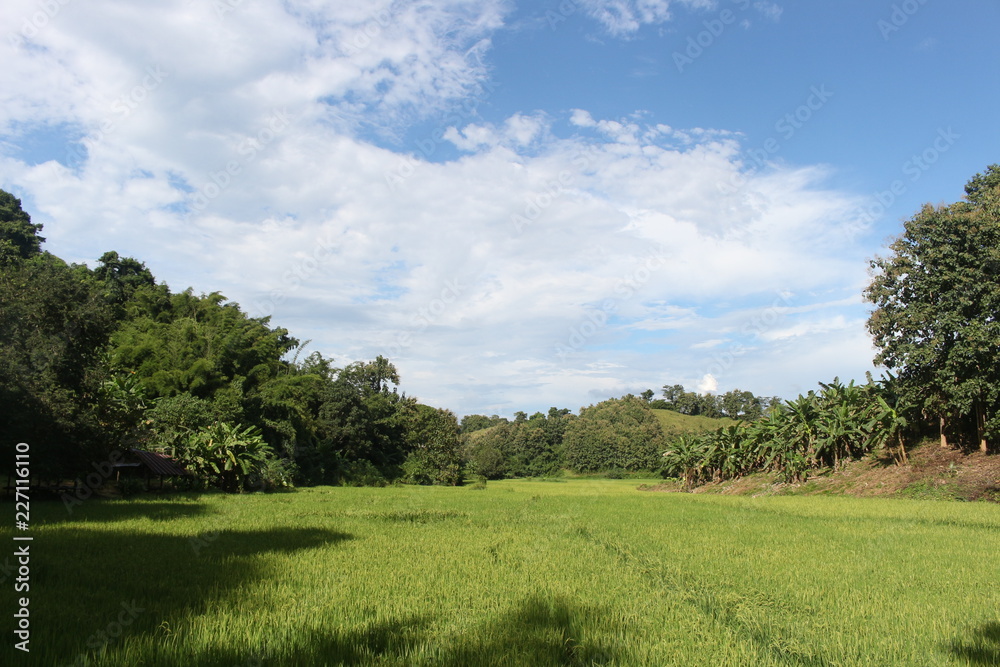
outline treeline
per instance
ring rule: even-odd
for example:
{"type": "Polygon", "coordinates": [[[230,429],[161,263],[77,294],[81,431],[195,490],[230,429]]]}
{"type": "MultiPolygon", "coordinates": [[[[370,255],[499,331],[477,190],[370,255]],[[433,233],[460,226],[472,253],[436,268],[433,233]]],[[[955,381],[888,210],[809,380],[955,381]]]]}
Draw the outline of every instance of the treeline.
{"type": "Polygon", "coordinates": [[[677,405],[674,400],[689,394],[679,385],[663,387],[664,399],[652,399],[650,391],[609,400],[581,409],[578,417],[553,407],[547,414],[519,415],[513,422],[497,417],[474,415],[463,419],[463,453],[469,472],[491,479],[552,475],[567,470],[577,473],[647,472],[680,479],[689,488],[700,483],[730,479],[758,472],[775,472],[784,481],[801,481],[809,472],[832,468],[875,452],[906,460],[905,441],[918,438],[925,426],[898,394],[892,376],[861,385],[835,380],[787,402],[772,398],[762,400],[740,389],[714,398],[713,404],[721,405],[728,396],[730,413],[739,419],[722,420],[726,410],[717,410],[710,419],[687,427],[687,434],[665,428],[655,410],[677,405]],[[704,423],[721,425],[705,429],[704,423]]]}
{"type": "Polygon", "coordinates": [[[778,397],[756,397],[752,392],[739,389],[734,389],[719,395],[686,391],[681,383],[662,387],[663,398],[653,399],[653,390],[647,390],[640,395],[649,402],[650,408],[671,410],[687,415],[714,418],[722,418],[754,420],[763,416],[769,407],[782,404],[782,399],[778,397]]]}
{"type": "Polygon", "coordinates": [[[663,429],[647,397],[626,395],[580,409],[578,416],[565,409],[551,408],[547,415],[539,412],[529,417],[523,412],[516,413],[514,422],[495,416],[471,415],[463,419],[463,453],[470,473],[490,479],[509,477],[530,477],[560,474],[565,470],[577,473],[592,473],[659,472],[662,466],[661,454],[667,442],[663,429]]]}
{"type": "Polygon", "coordinates": [[[4,451],[0,471],[12,467],[14,443],[25,441],[31,445],[33,473],[50,480],[69,479],[88,472],[117,449],[132,447],[169,452],[210,482],[227,489],[277,488],[294,483],[384,483],[397,479],[421,483],[456,484],[462,481],[458,421],[453,413],[424,405],[398,391],[400,379],[393,365],[382,357],[339,367],[316,351],[302,358],[305,345],[264,318],[251,317],[219,293],[197,296],[190,289],[176,293],[155,279],[143,263],[108,251],[94,268],[68,264],[42,249],[41,225],[33,224],[14,196],[0,190],[0,437],[4,451]]]}

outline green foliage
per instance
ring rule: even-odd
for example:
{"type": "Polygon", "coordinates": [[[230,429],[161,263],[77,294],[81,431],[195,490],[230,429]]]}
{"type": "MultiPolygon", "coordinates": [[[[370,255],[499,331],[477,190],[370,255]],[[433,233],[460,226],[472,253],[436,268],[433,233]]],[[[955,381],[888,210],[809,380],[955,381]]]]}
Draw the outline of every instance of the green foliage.
{"type": "Polygon", "coordinates": [[[96,411],[103,431],[108,437],[110,441],[119,443],[124,446],[138,446],[144,439],[144,417],[147,407],[143,390],[135,374],[122,372],[116,373],[111,372],[102,382],[98,394],[96,411]]]}
{"type": "Polygon", "coordinates": [[[594,472],[612,469],[620,469],[630,471],[659,469],[660,465],[660,454],[664,444],[662,430],[657,418],[644,400],[631,395],[618,399],[611,399],[581,410],[579,417],[568,424],[564,437],[566,463],[576,472],[594,472]]]}
{"type": "Polygon", "coordinates": [[[373,362],[357,362],[349,365],[342,370],[339,377],[367,395],[372,395],[390,392],[390,385],[398,385],[400,380],[395,366],[386,358],[379,355],[373,362]]]}
{"type": "Polygon", "coordinates": [[[506,423],[507,419],[494,415],[490,418],[483,415],[467,415],[460,421],[460,430],[463,435],[486,429],[501,423],[506,423]]]}
{"type": "Polygon", "coordinates": [[[419,484],[458,485],[462,483],[462,471],[458,421],[454,414],[447,410],[435,409],[425,405],[417,405],[409,417],[407,433],[410,451],[403,465],[404,480],[410,483],[419,484]]]}
{"type": "Polygon", "coordinates": [[[558,409],[553,407],[545,414],[538,412],[528,418],[526,413],[521,413],[525,417],[514,422],[493,418],[493,426],[464,435],[463,455],[471,472],[493,480],[508,477],[533,477],[555,474],[566,464],[563,455],[563,435],[567,424],[574,418],[567,409],[558,409]]]}
{"type": "Polygon", "coordinates": [[[504,451],[505,445],[510,436],[510,426],[507,422],[485,429],[477,430],[470,435],[464,435],[463,457],[470,472],[488,479],[500,479],[507,476],[508,467],[504,451]]]}
{"type": "Polygon", "coordinates": [[[150,427],[149,440],[152,447],[158,449],[167,449],[174,452],[179,448],[195,433],[206,428],[220,418],[209,401],[185,393],[174,396],[158,398],[146,413],[147,423],[150,427]]]}
{"type": "Polygon", "coordinates": [[[361,486],[384,487],[389,483],[383,472],[366,459],[358,459],[353,461],[343,460],[339,469],[340,475],[336,483],[357,487],[361,486]]]}
{"type": "Polygon", "coordinates": [[[696,435],[713,431],[721,427],[731,425],[737,422],[726,418],[712,418],[699,415],[695,416],[685,415],[673,410],[663,409],[653,409],[653,413],[658,419],[665,438],[669,441],[681,435],[696,435]]]}
{"type": "Polygon", "coordinates": [[[263,480],[263,471],[268,470],[275,475],[275,468],[266,466],[268,459],[274,456],[256,427],[229,424],[225,422],[216,422],[210,426],[191,435],[177,454],[178,459],[192,472],[211,481],[224,491],[233,492],[243,490],[250,480],[263,480]]]}
{"type": "MultiPolygon", "coordinates": [[[[339,369],[317,352],[298,362],[303,345],[265,318],[253,318],[219,293],[196,296],[191,289],[176,294],[156,280],[143,262],[110,251],[103,254],[93,272],[84,266],[70,266],[41,250],[40,225],[33,225],[17,199],[0,190],[0,432],[5,450],[21,440],[31,442],[37,474],[72,477],[121,446],[139,446],[185,453],[201,471],[229,490],[248,485],[284,489],[294,476],[309,483],[385,483],[402,475],[402,466],[412,451],[411,469],[418,460],[435,483],[452,483],[461,478],[452,452],[457,435],[440,436],[416,408],[416,401],[397,391],[400,376],[391,362],[381,355],[371,362],[356,362],[339,369]],[[246,443],[214,449],[235,438],[246,443]],[[227,464],[218,457],[227,452],[236,457],[227,464]],[[221,432],[235,424],[240,424],[237,434],[221,432]],[[264,446],[277,454],[254,454],[264,446]]],[[[9,468],[14,459],[5,455],[0,469],[9,468]]]]}
{"type": "Polygon", "coordinates": [[[283,491],[291,491],[295,485],[294,481],[298,471],[295,463],[288,459],[280,458],[276,456],[267,456],[263,462],[245,478],[244,485],[247,490],[270,492],[283,491]]]}
{"type": "MultiPolygon", "coordinates": [[[[287,368],[281,357],[296,346],[296,341],[283,329],[269,329],[266,318],[250,318],[234,303],[225,303],[225,298],[218,293],[197,297],[188,291],[169,296],[168,307],[155,313],[138,313],[112,336],[112,361],[118,366],[134,369],[142,381],[144,389],[151,398],[187,393],[210,400],[219,390],[237,385],[245,392],[252,392],[287,368]]],[[[153,288],[138,288],[142,292],[153,288]]]]}
{"type": "Polygon", "coordinates": [[[42,228],[42,224],[32,224],[29,215],[22,209],[20,200],[4,190],[0,190],[0,267],[41,254],[40,246],[45,239],[38,235],[42,228]]]}
{"type": "Polygon", "coordinates": [[[93,272],[94,277],[103,284],[105,299],[110,303],[121,305],[130,300],[136,291],[141,287],[154,288],[155,280],[151,273],[143,263],[131,258],[121,258],[116,251],[108,251],[99,260],[99,265],[93,272]]]}
{"type": "Polygon", "coordinates": [[[926,205],[904,225],[903,234],[890,245],[891,256],[871,261],[873,278],[864,295],[875,307],[867,323],[878,351],[874,361],[896,371],[900,395],[919,409],[942,420],[971,421],[977,443],[1000,435],[1000,323],[995,314],[1000,311],[1000,167],[993,165],[983,174],[976,175],[966,186],[967,201],[945,206],[926,205]]]}
{"type": "MultiPolygon", "coordinates": [[[[99,404],[103,383],[111,377],[102,362],[102,350],[114,325],[111,311],[102,298],[97,284],[85,269],[69,266],[47,252],[0,267],[0,436],[5,450],[20,441],[31,442],[35,454],[33,470],[40,474],[69,474],[94,461],[101,461],[118,444],[106,436],[101,418],[111,418],[99,404]]],[[[14,459],[5,455],[0,466],[5,470],[14,459]]]]}
{"type": "Polygon", "coordinates": [[[891,379],[865,385],[845,384],[836,379],[830,383],[820,383],[822,391],[818,393],[812,391],[780,406],[772,406],[765,417],[752,422],[742,422],[718,428],[715,432],[701,435],[682,435],[673,439],[662,458],[664,475],[681,478],[687,488],[699,483],[729,479],[761,471],[777,472],[785,482],[802,481],[810,470],[836,467],[880,449],[892,447],[894,455],[904,457],[903,438],[908,422],[903,415],[909,410],[894,390],[891,379]]]}
{"type": "Polygon", "coordinates": [[[147,488],[146,482],[142,479],[137,477],[127,476],[121,479],[117,484],[118,490],[122,498],[131,498],[146,492],[147,488]]]}
{"type": "Polygon", "coordinates": [[[672,410],[685,415],[713,418],[723,418],[753,420],[761,417],[769,406],[782,401],[776,397],[772,398],[758,397],[751,392],[738,389],[731,390],[721,395],[703,394],[685,391],[683,385],[675,384],[662,387],[663,399],[651,400],[647,401],[651,408],[672,410]]]}

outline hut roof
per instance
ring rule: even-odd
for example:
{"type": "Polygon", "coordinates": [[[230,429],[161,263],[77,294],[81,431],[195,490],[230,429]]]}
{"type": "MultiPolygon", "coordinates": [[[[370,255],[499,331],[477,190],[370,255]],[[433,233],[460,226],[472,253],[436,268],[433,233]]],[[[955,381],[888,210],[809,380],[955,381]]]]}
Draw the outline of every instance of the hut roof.
{"type": "Polygon", "coordinates": [[[154,474],[162,476],[186,476],[192,474],[176,461],[169,457],[158,453],[135,449],[128,449],[129,453],[133,455],[154,474]]]}

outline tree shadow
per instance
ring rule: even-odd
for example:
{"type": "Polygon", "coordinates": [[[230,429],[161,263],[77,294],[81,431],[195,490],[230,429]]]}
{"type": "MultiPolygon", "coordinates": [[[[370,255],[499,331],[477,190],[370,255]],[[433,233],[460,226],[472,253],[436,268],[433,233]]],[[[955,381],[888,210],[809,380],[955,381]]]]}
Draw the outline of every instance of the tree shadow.
{"type": "Polygon", "coordinates": [[[1000,622],[988,622],[973,630],[971,634],[971,639],[964,642],[955,641],[950,644],[949,651],[956,657],[964,660],[973,665],[1000,665],[1000,622]]]}
{"type": "MultiPolygon", "coordinates": [[[[599,617],[597,610],[581,607],[562,600],[533,596],[497,619],[489,619],[480,627],[454,642],[439,642],[428,630],[430,618],[417,617],[375,625],[349,636],[314,637],[299,648],[289,662],[280,663],[293,665],[338,664],[349,665],[370,664],[396,660],[406,663],[411,660],[446,667],[518,665],[549,666],[597,665],[623,662],[621,651],[611,646],[586,640],[584,622],[599,617]]],[[[607,632],[607,621],[602,624],[607,632]]]]}
{"type": "Polygon", "coordinates": [[[100,498],[93,498],[80,502],[56,500],[48,500],[40,502],[32,497],[31,506],[34,526],[70,524],[78,522],[110,523],[145,518],[156,521],[167,521],[192,517],[203,517],[209,512],[208,507],[192,496],[174,500],[134,501],[112,500],[100,498]]]}
{"type": "MultiPolygon", "coordinates": [[[[374,622],[356,630],[311,631],[293,649],[269,653],[265,648],[255,655],[232,648],[218,647],[200,652],[185,663],[208,667],[218,667],[280,665],[284,667],[312,667],[316,665],[422,664],[448,667],[533,665],[539,667],[614,664],[628,663],[628,655],[609,645],[587,641],[583,627],[586,620],[596,618],[596,610],[573,605],[564,601],[532,597],[498,619],[489,619],[478,628],[455,641],[435,637],[432,616],[419,615],[374,622]]],[[[608,628],[606,619],[600,625],[608,628]]]]}
{"type": "MultiPolygon", "coordinates": [[[[30,551],[30,591],[31,637],[30,654],[17,654],[16,662],[0,660],[3,664],[58,665],[82,663],[105,650],[112,651],[123,636],[166,637],[195,616],[227,602],[231,596],[238,595],[242,604],[252,607],[260,603],[248,593],[253,583],[275,574],[269,562],[257,556],[272,553],[289,553],[333,544],[352,538],[349,534],[328,530],[283,528],[255,531],[222,530],[188,536],[137,533],[114,528],[74,527],[70,525],[40,536],[28,544],[30,551]]],[[[14,628],[8,620],[8,637],[14,628]]]]}
{"type": "MultiPolygon", "coordinates": [[[[595,665],[628,662],[627,658],[618,647],[586,639],[585,623],[601,616],[600,609],[576,605],[559,598],[551,600],[535,595],[496,621],[490,622],[488,631],[483,633],[495,639],[484,643],[464,643],[452,648],[441,663],[450,667],[470,665],[595,665]]],[[[610,628],[605,618],[601,623],[604,633],[616,634],[617,628],[610,628]]]]}

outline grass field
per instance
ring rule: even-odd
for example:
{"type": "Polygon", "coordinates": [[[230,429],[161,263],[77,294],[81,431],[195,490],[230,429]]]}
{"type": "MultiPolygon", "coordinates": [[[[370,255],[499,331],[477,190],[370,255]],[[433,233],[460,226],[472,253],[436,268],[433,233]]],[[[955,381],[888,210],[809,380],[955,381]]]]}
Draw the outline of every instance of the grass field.
{"type": "Polygon", "coordinates": [[[61,503],[32,503],[31,653],[12,650],[13,577],[6,574],[4,665],[252,666],[267,665],[988,665],[1000,663],[1000,507],[988,504],[830,497],[757,498],[638,492],[635,480],[491,481],[486,488],[316,488],[280,495],[174,497],[121,501],[88,501],[69,515],[61,503]]]}

